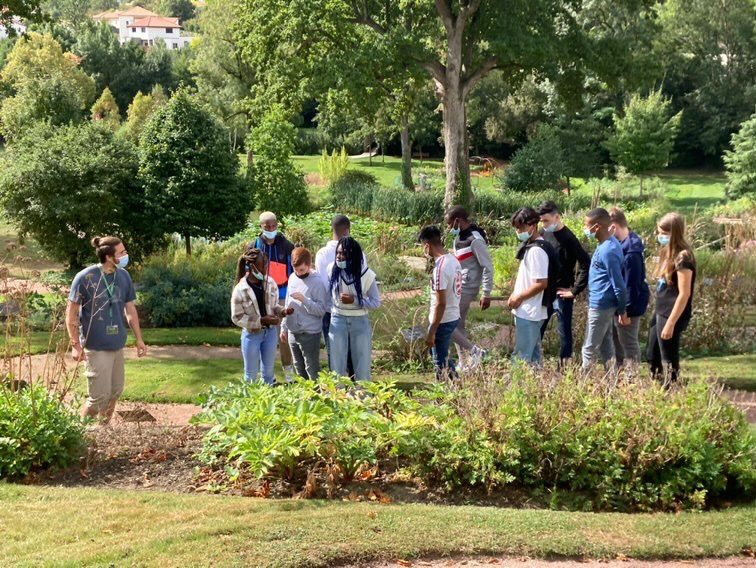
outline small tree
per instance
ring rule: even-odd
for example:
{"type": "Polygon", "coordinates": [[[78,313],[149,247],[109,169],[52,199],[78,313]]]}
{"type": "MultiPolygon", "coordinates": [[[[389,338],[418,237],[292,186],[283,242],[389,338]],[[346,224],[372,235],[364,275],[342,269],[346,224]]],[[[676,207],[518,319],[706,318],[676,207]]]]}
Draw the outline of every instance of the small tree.
{"type": "Polygon", "coordinates": [[[242,228],[250,209],[250,201],[237,176],[239,163],[237,157],[231,150],[226,131],[216,119],[200,106],[187,90],[181,89],[150,117],[142,133],[139,149],[140,163],[140,176],[145,185],[145,193],[164,213],[162,228],[167,232],[176,232],[184,237],[187,255],[191,254],[191,237],[223,238],[230,235],[242,228]]]}
{"type": "Polygon", "coordinates": [[[117,104],[110,90],[106,87],[98,99],[91,108],[92,121],[99,121],[113,130],[117,129],[120,125],[120,112],[117,104]]]}
{"type": "Polygon", "coordinates": [[[659,89],[644,97],[637,94],[632,96],[625,109],[624,117],[615,113],[614,120],[615,131],[606,144],[614,161],[631,173],[640,177],[640,191],[642,196],[643,184],[642,175],[650,171],[666,167],[669,162],[682,117],[682,111],[669,118],[671,101],[664,97],[659,89]]]}
{"type": "Polygon", "coordinates": [[[132,145],[114,136],[113,131],[100,123],[87,122],[57,127],[41,121],[29,129],[0,155],[0,203],[6,216],[19,230],[20,234],[33,236],[50,257],[65,263],[75,269],[92,259],[91,238],[99,234],[117,234],[127,241],[133,259],[148,254],[161,245],[163,236],[155,221],[155,210],[145,198],[143,190],[137,180],[138,158],[132,145]]]}
{"type": "Polygon", "coordinates": [[[168,100],[161,86],[156,85],[150,94],[146,95],[138,92],[129,106],[127,112],[127,120],[125,121],[121,130],[121,134],[130,140],[137,144],[141,135],[143,129],[150,116],[168,100]]]}
{"type": "Polygon", "coordinates": [[[538,191],[558,188],[565,169],[565,163],[563,153],[558,134],[553,127],[542,125],[532,139],[514,155],[509,166],[505,169],[502,180],[505,188],[514,191],[538,191]]]}
{"type": "Polygon", "coordinates": [[[726,151],[724,157],[728,181],[725,189],[728,197],[735,198],[746,195],[756,195],[756,112],[750,118],[742,123],[740,130],[732,136],[732,151],[726,151]]]}
{"type": "Polygon", "coordinates": [[[308,208],[308,198],[306,186],[302,172],[295,167],[290,158],[296,139],[296,128],[287,120],[283,111],[279,107],[275,107],[264,116],[259,125],[251,131],[247,144],[255,159],[248,166],[247,177],[254,203],[259,204],[279,215],[293,214],[306,212],[308,208]]]}

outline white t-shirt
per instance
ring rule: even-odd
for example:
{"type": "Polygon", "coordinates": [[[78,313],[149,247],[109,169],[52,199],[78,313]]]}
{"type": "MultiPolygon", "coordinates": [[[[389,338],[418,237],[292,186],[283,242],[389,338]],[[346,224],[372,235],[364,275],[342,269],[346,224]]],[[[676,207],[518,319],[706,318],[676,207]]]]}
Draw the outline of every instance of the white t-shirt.
{"type": "Polygon", "coordinates": [[[445,310],[440,323],[445,323],[460,319],[460,302],[462,282],[462,275],[460,263],[453,254],[445,254],[437,259],[433,269],[431,281],[431,299],[429,321],[432,323],[437,303],[436,291],[445,291],[446,297],[446,303],[445,310]]]}
{"type": "MultiPolygon", "coordinates": [[[[549,259],[547,253],[539,247],[533,246],[526,251],[523,259],[520,263],[513,293],[519,294],[530,288],[537,279],[548,279],[548,271],[549,259]]],[[[521,305],[511,311],[515,316],[532,321],[539,321],[547,318],[547,307],[542,305],[543,291],[536,295],[523,301],[521,305]]]]}

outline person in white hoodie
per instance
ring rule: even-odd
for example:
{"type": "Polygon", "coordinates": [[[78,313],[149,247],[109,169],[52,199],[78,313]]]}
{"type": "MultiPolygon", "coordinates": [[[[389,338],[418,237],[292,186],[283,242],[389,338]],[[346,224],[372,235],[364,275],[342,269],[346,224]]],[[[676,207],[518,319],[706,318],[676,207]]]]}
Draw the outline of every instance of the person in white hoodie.
{"type": "Polygon", "coordinates": [[[330,350],[329,357],[331,370],[341,376],[348,376],[347,357],[350,353],[354,368],[354,377],[359,381],[371,379],[372,331],[368,314],[370,310],[380,307],[380,297],[375,273],[364,265],[362,249],[355,239],[347,236],[339,240],[336,250],[335,262],[331,264],[328,270],[330,291],[332,304],[332,314],[329,335],[330,350]]]}
{"type": "Polygon", "coordinates": [[[247,248],[237,263],[236,284],[231,297],[231,318],[233,323],[242,329],[241,348],[244,365],[244,379],[249,382],[257,381],[261,365],[263,381],[269,385],[274,385],[274,362],[279,336],[279,326],[282,319],[286,314],[286,310],[278,304],[278,287],[273,279],[267,275],[267,264],[264,253],[253,246],[247,248]]]}
{"type": "Polygon", "coordinates": [[[286,309],[294,310],[284,320],[281,326],[281,341],[290,344],[296,370],[301,377],[316,380],[320,371],[320,340],[322,329],[322,319],[330,305],[329,292],[322,278],[311,270],[312,258],[310,251],[302,246],[293,250],[291,255],[294,272],[290,277],[285,302],[286,309]]]}

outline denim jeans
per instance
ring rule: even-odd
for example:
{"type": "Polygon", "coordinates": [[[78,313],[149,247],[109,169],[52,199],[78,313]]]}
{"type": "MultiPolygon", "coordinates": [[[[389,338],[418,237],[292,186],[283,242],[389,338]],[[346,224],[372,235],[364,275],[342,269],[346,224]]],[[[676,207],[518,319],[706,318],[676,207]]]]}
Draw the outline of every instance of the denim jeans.
{"type": "Polygon", "coordinates": [[[329,357],[331,371],[343,377],[349,377],[348,364],[348,355],[351,354],[351,358],[354,365],[354,375],[357,380],[370,380],[371,374],[372,329],[368,316],[345,316],[333,313],[331,317],[329,335],[330,352],[329,357]]]}
{"type": "MultiPolygon", "coordinates": [[[[560,341],[560,349],[559,354],[560,360],[570,359],[573,354],[573,343],[572,324],[574,299],[567,299],[557,298],[551,311],[557,315],[557,330],[560,341]]],[[[550,321],[550,316],[544,322],[541,329],[541,337],[542,339],[550,321]]]]}
{"type": "Polygon", "coordinates": [[[616,317],[614,318],[613,331],[613,340],[617,363],[618,366],[622,366],[625,361],[631,361],[638,365],[641,360],[641,352],[639,340],[639,332],[641,316],[630,317],[630,326],[624,326],[620,325],[616,317]]]}
{"type": "Polygon", "coordinates": [[[536,364],[542,362],[541,339],[541,328],[543,324],[543,320],[534,321],[515,316],[515,345],[513,354],[513,358],[536,364]]]}
{"type": "Polygon", "coordinates": [[[460,320],[456,320],[449,322],[440,324],[436,330],[434,346],[431,349],[431,354],[433,358],[434,366],[437,380],[444,378],[444,374],[448,373],[450,377],[455,375],[454,365],[453,361],[449,360],[449,348],[451,343],[452,335],[457,328],[460,320]]]}
{"type": "Polygon", "coordinates": [[[599,358],[606,367],[614,356],[613,329],[614,321],[617,317],[615,308],[600,309],[589,308],[586,329],[585,341],[582,350],[582,365],[583,369],[589,369],[599,358]]]}
{"type": "Polygon", "coordinates": [[[252,332],[242,329],[241,342],[241,348],[244,365],[244,379],[249,382],[256,381],[262,365],[262,375],[264,382],[270,385],[274,385],[274,364],[277,346],[279,341],[279,327],[275,326],[252,332]]]}
{"type": "Polygon", "coordinates": [[[301,377],[317,380],[320,369],[320,333],[296,333],[288,332],[288,340],[293,356],[295,369],[301,377]]]}

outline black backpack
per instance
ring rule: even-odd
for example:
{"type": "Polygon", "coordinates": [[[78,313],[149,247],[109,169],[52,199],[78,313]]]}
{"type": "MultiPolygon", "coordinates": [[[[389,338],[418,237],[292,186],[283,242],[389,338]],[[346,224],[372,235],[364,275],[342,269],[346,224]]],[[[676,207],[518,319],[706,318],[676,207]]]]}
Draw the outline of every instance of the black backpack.
{"type": "Polygon", "coordinates": [[[524,259],[525,253],[530,247],[537,247],[542,249],[547,254],[549,263],[548,268],[547,288],[544,291],[541,304],[551,310],[553,304],[557,297],[557,279],[559,271],[559,260],[558,255],[554,247],[543,239],[539,239],[526,244],[521,245],[517,251],[516,258],[521,261],[524,259]]]}

